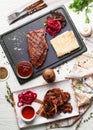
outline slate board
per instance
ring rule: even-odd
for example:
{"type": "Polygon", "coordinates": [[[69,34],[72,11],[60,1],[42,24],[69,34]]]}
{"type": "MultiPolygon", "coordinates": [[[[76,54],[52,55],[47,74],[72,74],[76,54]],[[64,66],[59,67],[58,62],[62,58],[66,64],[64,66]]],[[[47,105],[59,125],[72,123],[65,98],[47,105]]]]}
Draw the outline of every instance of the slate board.
{"type": "Polygon", "coordinates": [[[66,9],[63,5],[62,7],[60,7],[50,11],[44,15],[37,18],[32,21],[28,22],[21,26],[6,33],[1,36],[0,37],[0,41],[1,45],[3,48],[13,69],[18,80],[20,84],[26,83],[28,81],[40,75],[44,69],[48,67],[53,68],[58,66],[64,63],[81,54],[87,50],[87,49],[84,43],[75,26],[66,9]],[[46,59],[44,63],[41,67],[37,68],[34,67],[34,71],[33,75],[29,78],[27,79],[23,79],[19,78],[16,74],[16,65],[21,61],[29,61],[30,59],[29,55],[28,54],[27,47],[27,43],[26,34],[30,31],[42,28],[45,28],[44,23],[45,22],[47,17],[50,16],[51,16],[51,11],[57,11],[63,14],[67,22],[66,26],[62,29],[58,35],[62,33],[63,33],[68,30],[72,30],[73,31],[76,38],[79,44],[80,48],[79,48],[76,50],[59,58],[57,58],[56,54],[53,48],[50,43],[50,40],[54,37],[50,36],[47,32],[46,38],[49,48],[46,59]]]}

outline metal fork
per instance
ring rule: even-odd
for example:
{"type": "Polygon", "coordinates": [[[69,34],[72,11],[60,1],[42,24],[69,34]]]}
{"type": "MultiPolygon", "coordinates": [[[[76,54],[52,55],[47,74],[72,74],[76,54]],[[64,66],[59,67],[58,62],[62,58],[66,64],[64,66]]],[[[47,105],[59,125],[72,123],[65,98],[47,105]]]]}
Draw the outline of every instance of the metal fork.
{"type": "Polygon", "coordinates": [[[17,18],[18,16],[24,12],[33,8],[40,4],[41,4],[45,1],[41,0],[38,0],[38,1],[26,7],[20,11],[14,13],[8,16],[8,21],[10,21],[17,18]]]}
{"type": "Polygon", "coordinates": [[[17,17],[8,21],[9,23],[10,24],[11,24],[17,21],[22,18],[27,17],[25,16],[30,15],[36,12],[45,8],[46,6],[47,8],[47,4],[45,3],[38,5],[35,7],[29,10],[24,11],[24,12],[17,17]]]}

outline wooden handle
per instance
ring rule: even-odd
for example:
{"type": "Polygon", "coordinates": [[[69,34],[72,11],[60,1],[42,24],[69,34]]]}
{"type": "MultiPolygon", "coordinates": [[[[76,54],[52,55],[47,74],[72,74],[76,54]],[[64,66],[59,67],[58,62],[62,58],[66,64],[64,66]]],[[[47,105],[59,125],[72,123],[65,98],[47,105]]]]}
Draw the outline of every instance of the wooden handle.
{"type": "Polygon", "coordinates": [[[27,10],[29,10],[40,4],[41,4],[45,1],[41,0],[38,0],[38,1],[28,6],[24,9],[24,11],[27,10]]]}
{"type": "Polygon", "coordinates": [[[29,15],[34,13],[48,6],[46,5],[48,4],[43,4],[41,5],[36,7],[30,11],[29,10],[29,15]]]}

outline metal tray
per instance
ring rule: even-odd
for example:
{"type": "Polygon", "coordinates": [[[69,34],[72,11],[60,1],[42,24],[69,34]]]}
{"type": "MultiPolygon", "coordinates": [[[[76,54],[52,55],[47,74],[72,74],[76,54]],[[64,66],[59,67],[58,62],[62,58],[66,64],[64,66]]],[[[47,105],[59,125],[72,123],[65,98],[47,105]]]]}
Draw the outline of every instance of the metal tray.
{"type": "Polygon", "coordinates": [[[62,64],[81,54],[87,50],[87,49],[74,24],[64,6],[60,7],[50,11],[44,15],[35,19],[34,20],[27,23],[15,29],[4,34],[0,37],[0,42],[5,52],[12,67],[18,80],[20,84],[22,84],[40,75],[44,69],[48,67],[52,68],[57,67],[57,66],[62,64]],[[46,60],[42,66],[38,68],[34,68],[34,72],[32,76],[28,79],[22,79],[18,77],[17,77],[15,69],[18,62],[19,62],[24,60],[29,61],[30,58],[27,51],[27,42],[26,35],[29,31],[42,28],[46,28],[44,27],[44,23],[47,17],[51,15],[51,11],[56,11],[61,12],[64,16],[67,22],[66,26],[64,27],[58,35],[68,30],[72,30],[73,31],[76,38],[78,42],[80,47],[74,51],[69,54],[67,54],[59,58],[57,57],[55,52],[52,46],[51,47],[50,41],[53,37],[48,34],[47,33],[46,38],[49,48],[47,55],[46,60]]]}

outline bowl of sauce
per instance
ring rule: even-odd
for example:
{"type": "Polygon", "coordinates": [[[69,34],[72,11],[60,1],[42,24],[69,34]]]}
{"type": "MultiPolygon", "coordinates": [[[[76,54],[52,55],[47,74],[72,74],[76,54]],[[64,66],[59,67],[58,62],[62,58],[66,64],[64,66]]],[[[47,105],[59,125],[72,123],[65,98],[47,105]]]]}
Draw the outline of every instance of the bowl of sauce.
{"type": "Polygon", "coordinates": [[[26,105],[22,107],[21,112],[21,116],[22,120],[29,123],[30,121],[31,123],[32,119],[33,121],[36,115],[35,109],[30,105],[26,105]]]}
{"type": "Polygon", "coordinates": [[[27,61],[22,61],[20,62],[19,62],[16,68],[16,70],[18,77],[23,78],[21,79],[26,79],[30,77],[31,76],[32,76],[33,71],[33,67],[31,63],[27,61]]]}

